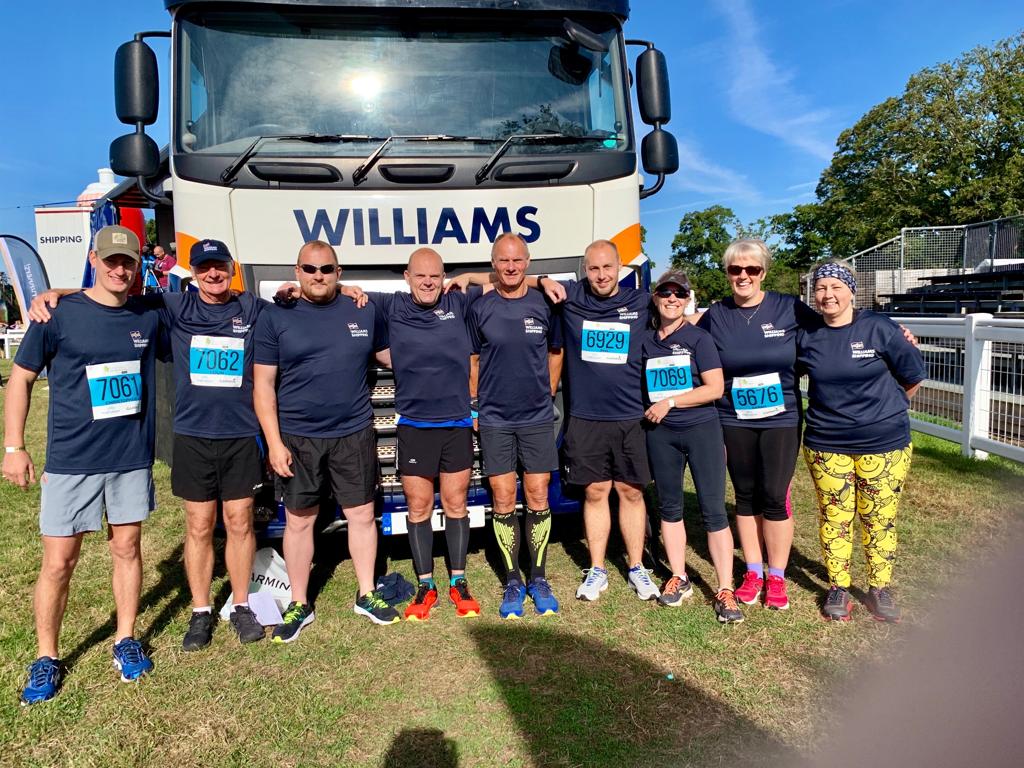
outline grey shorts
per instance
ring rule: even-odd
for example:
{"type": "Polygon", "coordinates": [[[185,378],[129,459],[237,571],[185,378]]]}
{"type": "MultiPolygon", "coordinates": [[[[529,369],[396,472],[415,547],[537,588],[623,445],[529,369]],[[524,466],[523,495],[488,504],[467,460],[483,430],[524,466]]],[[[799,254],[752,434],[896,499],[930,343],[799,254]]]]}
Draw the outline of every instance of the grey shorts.
{"type": "Polygon", "coordinates": [[[45,536],[70,536],[102,529],[102,521],[105,513],[108,524],[116,525],[143,522],[155,508],[155,492],[151,467],[129,471],[87,475],[44,473],[41,479],[40,533],[45,536]]]}
{"type": "Polygon", "coordinates": [[[518,467],[522,466],[524,472],[531,474],[548,473],[558,468],[558,460],[553,423],[521,427],[494,427],[481,425],[479,431],[484,474],[489,477],[516,472],[518,467]]]}

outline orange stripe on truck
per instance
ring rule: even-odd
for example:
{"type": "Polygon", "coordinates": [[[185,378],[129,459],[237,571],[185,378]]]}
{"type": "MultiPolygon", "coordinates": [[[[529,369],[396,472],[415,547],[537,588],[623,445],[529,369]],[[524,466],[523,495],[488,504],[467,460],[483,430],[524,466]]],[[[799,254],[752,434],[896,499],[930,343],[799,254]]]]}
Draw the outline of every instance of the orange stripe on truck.
{"type": "Polygon", "coordinates": [[[616,245],[618,250],[621,264],[628,265],[641,255],[641,225],[638,223],[628,227],[609,239],[616,245]]]}

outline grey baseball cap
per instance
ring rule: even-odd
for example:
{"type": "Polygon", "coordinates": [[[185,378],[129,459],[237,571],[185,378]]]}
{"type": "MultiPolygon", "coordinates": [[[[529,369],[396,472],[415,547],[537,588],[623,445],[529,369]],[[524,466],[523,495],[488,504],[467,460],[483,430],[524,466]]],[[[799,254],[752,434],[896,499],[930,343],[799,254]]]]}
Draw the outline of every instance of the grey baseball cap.
{"type": "Polygon", "coordinates": [[[116,225],[102,227],[95,235],[93,249],[96,253],[98,258],[102,259],[121,254],[130,256],[137,262],[141,262],[139,237],[133,231],[125,227],[116,225]]]}

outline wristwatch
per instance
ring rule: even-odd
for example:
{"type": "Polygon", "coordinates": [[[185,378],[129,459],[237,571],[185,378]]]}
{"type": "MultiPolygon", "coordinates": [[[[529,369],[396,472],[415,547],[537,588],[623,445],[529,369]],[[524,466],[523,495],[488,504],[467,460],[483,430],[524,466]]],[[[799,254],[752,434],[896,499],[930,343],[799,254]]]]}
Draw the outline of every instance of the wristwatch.
{"type": "Polygon", "coordinates": [[[8,454],[27,451],[24,446],[5,446],[5,453],[8,454]]]}

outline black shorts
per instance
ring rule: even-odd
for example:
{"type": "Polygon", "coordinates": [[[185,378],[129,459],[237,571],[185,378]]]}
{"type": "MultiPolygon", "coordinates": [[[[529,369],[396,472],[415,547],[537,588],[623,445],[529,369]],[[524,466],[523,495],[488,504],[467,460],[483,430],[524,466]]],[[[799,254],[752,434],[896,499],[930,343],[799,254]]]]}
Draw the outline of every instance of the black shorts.
{"type": "Polygon", "coordinates": [[[173,442],[171,482],[174,495],[187,501],[233,500],[251,498],[263,481],[263,459],[257,437],[213,439],[175,434],[173,442]]]}
{"type": "Polygon", "coordinates": [[[611,421],[596,421],[570,416],[564,442],[568,467],[568,483],[582,485],[613,480],[645,487],[651,480],[645,438],[641,420],[611,421]]]}
{"type": "Polygon", "coordinates": [[[397,465],[400,474],[405,475],[431,478],[436,477],[441,473],[455,473],[471,468],[473,463],[473,447],[472,430],[468,427],[451,427],[423,428],[400,424],[397,428],[397,465]]]}
{"type": "Polygon", "coordinates": [[[378,487],[379,477],[375,430],[372,425],[360,431],[343,437],[319,438],[282,434],[282,439],[292,456],[292,478],[277,477],[276,494],[288,509],[295,510],[318,506],[324,497],[331,495],[343,509],[360,506],[373,501],[378,487]]]}
{"type": "Polygon", "coordinates": [[[524,472],[532,474],[548,473],[558,468],[558,461],[553,423],[521,427],[481,426],[479,432],[484,475],[489,477],[516,472],[520,464],[524,472]]]}

